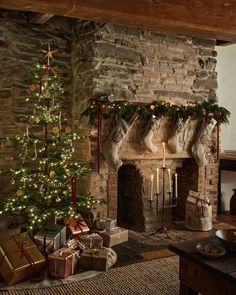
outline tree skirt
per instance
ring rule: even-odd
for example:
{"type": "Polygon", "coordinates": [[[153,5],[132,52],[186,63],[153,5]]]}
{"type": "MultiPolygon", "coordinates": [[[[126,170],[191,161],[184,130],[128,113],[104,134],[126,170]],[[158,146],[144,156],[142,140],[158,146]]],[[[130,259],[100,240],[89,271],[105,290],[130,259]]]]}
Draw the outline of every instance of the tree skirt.
{"type": "Polygon", "coordinates": [[[100,295],[111,295],[115,294],[118,295],[137,294],[154,295],[158,294],[165,295],[178,295],[179,293],[178,264],[179,266],[178,256],[171,257],[143,262],[121,267],[113,268],[106,272],[100,273],[95,277],[90,278],[80,281],[55,287],[36,289],[1,291],[1,295],[50,295],[54,294],[61,295],[67,294],[100,295]]]}

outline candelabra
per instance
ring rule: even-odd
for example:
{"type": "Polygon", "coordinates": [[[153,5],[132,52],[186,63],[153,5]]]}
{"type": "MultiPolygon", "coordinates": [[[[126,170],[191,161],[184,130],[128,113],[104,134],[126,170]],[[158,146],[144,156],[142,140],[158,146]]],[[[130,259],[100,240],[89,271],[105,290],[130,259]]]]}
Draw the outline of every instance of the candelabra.
{"type": "MultiPolygon", "coordinates": [[[[167,208],[169,210],[177,205],[177,174],[175,174],[175,194],[173,194],[173,192],[171,184],[170,169],[168,169],[169,179],[169,192],[166,192],[166,182],[165,178],[167,169],[164,165],[161,169],[163,173],[162,174],[162,191],[161,193],[157,190],[156,194],[153,195],[156,196],[156,201],[157,217],[159,214],[159,209],[162,209],[161,216],[161,226],[154,233],[150,234],[153,235],[157,233],[165,233],[166,237],[170,238],[167,231],[166,226],[165,227],[166,223],[165,217],[167,208]],[[159,197],[162,196],[162,205],[163,206],[159,207],[159,197]],[[166,205],[166,195],[168,195],[168,205],[166,205]]],[[[152,203],[155,201],[152,195],[149,201],[150,201],[150,207],[153,208],[152,203]]],[[[152,186],[152,182],[151,184],[151,195],[153,191],[152,186]]],[[[158,184],[159,178],[158,180],[157,178],[157,186],[158,184]]],[[[153,178],[154,177],[151,177],[151,182],[153,178]]]]}

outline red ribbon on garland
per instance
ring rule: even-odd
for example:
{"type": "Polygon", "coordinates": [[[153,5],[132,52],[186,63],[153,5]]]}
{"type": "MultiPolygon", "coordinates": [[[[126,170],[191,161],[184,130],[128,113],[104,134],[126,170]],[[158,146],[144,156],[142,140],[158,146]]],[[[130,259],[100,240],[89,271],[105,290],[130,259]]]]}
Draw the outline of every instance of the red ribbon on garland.
{"type": "Polygon", "coordinates": [[[71,179],[72,195],[72,202],[73,208],[76,208],[76,177],[72,176],[71,179]]]}
{"type": "Polygon", "coordinates": [[[102,110],[103,106],[100,102],[98,105],[97,112],[97,170],[99,175],[100,169],[100,154],[102,149],[101,147],[101,143],[102,127],[102,110]]]}
{"type": "Polygon", "coordinates": [[[221,112],[217,113],[217,161],[219,161],[220,155],[219,157],[220,151],[220,121],[221,113],[219,113],[221,112]]]}

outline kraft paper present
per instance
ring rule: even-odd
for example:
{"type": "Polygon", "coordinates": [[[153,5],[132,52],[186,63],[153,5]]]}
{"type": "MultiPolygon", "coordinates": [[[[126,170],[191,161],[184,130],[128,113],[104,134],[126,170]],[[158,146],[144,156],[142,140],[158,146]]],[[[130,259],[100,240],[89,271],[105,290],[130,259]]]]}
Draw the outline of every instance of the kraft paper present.
{"type": "Polygon", "coordinates": [[[108,251],[105,249],[85,249],[82,253],[81,258],[80,256],[80,261],[79,265],[80,269],[90,270],[89,269],[100,271],[106,271],[108,268],[108,251]]]}
{"type": "Polygon", "coordinates": [[[0,272],[6,284],[9,286],[13,285],[23,280],[25,280],[38,274],[45,268],[45,259],[29,236],[25,233],[24,233],[4,238],[0,240],[0,272]]]}
{"type": "Polygon", "coordinates": [[[63,248],[59,249],[53,253],[49,255],[48,256],[48,266],[49,274],[54,277],[63,278],[65,278],[75,273],[78,267],[80,250],[75,250],[68,248],[63,248]]]}
{"type": "Polygon", "coordinates": [[[34,237],[34,240],[36,244],[42,253],[47,254],[49,254],[59,249],[66,244],[66,227],[63,225],[54,224],[46,227],[38,232],[34,237]]]}
{"type": "Polygon", "coordinates": [[[109,230],[113,229],[117,227],[117,221],[116,219],[108,218],[103,218],[96,220],[96,228],[102,230],[109,230]]]}
{"type": "Polygon", "coordinates": [[[67,232],[68,232],[67,236],[70,236],[68,237],[75,235],[83,234],[89,232],[90,229],[89,228],[85,221],[82,219],[73,218],[69,218],[65,220],[65,224],[67,225],[67,232]]]}
{"type": "Polygon", "coordinates": [[[103,245],[106,247],[111,247],[127,241],[128,241],[128,230],[120,227],[115,227],[117,228],[104,232],[102,232],[101,235],[103,239],[103,245]]]}
{"type": "Polygon", "coordinates": [[[79,238],[82,243],[85,247],[85,248],[90,249],[101,249],[103,245],[103,238],[99,235],[95,233],[90,234],[80,235],[79,238]]]}

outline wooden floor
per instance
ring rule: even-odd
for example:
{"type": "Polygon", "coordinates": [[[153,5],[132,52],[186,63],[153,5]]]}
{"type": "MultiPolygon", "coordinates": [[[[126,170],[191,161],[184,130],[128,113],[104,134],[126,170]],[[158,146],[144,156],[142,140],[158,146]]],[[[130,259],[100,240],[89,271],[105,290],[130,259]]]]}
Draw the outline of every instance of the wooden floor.
{"type": "Polygon", "coordinates": [[[228,211],[226,212],[222,212],[222,214],[217,216],[217,220],[231,225],[236,227],[236,215],[230,215],[230,212],[228,211]]]}

